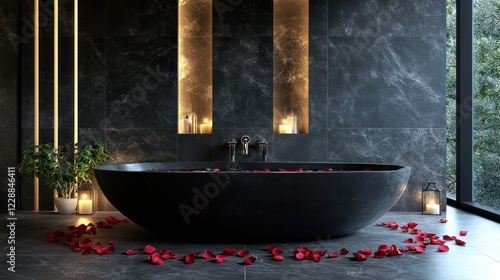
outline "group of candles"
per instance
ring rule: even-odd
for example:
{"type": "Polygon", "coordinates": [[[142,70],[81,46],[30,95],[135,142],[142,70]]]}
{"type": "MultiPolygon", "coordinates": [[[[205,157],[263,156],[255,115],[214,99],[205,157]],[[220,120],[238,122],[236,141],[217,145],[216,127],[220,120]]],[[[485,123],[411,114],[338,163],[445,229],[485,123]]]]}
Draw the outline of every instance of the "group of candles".
{"type": "Polygon", "coordinates": [[[185,118],[181,120],[181,123],[179,128],[179,132],[182,134],[211,134],[212,132],[212,122],[210,121],[206,118],[204,119],[204,123],[198,125],[198,119],[196,114],[192,113],[190,114],[185,116],[185,118]]]}
{"type": "Polygon", "coordinates": [[[289,115],[288,115],[286,119],[283,120],[283,124],[280,124],[279,127],[279,134],[297,134],[298,132],[298,119],[297,115],[291,114],[289,115]]]}

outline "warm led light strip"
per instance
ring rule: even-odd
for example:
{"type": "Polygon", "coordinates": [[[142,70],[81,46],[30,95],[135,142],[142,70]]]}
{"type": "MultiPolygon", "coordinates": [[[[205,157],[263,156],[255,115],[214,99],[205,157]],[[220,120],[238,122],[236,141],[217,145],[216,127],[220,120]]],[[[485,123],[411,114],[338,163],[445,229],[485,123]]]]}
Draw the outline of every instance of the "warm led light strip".
{"type": "Polygon", "coordinates": [[[54,0],[54,104],[53,102],[54,108],[54,118],[53,122],[54,132],[54,149],[58,149],[58,110],[58,84],[59,80],[58,69],[58,54],[59,56],[58,41],[58,0],[54,0]]]}
{"type": "Polygon", "coordinates": [[[74,0],[74,144],[78,144],[78,128],[79,130],[78,123],[78,0],[74,0]]]}
{"type": "MultiPolygon", "coordinates": [[[[34,145],[39,145],[39,0],[34,0],[34,145]]],[[[38,177],[34,177],[34,211],[39,211],[39,181],[38,177]]]]}

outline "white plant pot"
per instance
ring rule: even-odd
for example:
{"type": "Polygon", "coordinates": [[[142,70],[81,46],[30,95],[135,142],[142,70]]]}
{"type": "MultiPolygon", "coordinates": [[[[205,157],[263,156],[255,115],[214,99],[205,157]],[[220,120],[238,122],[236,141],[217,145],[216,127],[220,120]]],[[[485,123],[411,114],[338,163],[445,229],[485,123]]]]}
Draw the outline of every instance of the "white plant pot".
{"type": "Polygon", "coordinates": [[[60,214],[72,214],[75,212],[77,204],[77,198],[72,198],[68,199],[64,198],[55,198],[55,204],[57,209],[60,214]]]}

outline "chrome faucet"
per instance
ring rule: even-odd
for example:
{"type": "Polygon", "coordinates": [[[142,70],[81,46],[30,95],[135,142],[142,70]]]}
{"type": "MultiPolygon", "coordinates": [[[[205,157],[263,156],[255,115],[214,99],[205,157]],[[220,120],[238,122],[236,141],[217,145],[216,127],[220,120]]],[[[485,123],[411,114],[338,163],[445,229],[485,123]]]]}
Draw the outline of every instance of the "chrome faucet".
{"type": "Polygon", "coordinates": [[[245,135],[241,137],[241,141],[243,145],[243,155],[248,155],[249,149],[249,145],[250,137],[246,135],[245,135]]]}
{"type": "Polygon", "coordinates": [[[267,144],[268,144],[266,140],[263,138],[261,138],[258,142],[258,144],[262,151],[262,161],[266,161],[267,157],[267,144]]]}
{"type": "Polygon", "coordinates": [[[228,140],[229,152],[229,159],[231,162],[235,162],[235,158],[236,150],[237,141],[234,138],[229,141],[228,140]]]}

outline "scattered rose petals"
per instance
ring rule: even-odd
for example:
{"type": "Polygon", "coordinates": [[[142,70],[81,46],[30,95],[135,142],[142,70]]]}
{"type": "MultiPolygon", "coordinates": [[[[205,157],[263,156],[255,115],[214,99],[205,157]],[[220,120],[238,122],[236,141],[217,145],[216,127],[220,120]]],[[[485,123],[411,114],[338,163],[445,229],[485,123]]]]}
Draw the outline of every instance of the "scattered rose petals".
{"type": "Polygon", "coordinates": [[[445,219],[441,218],[440,221],[441,223],[445,223],[448,221],[445,219]]]}
{"type": "Polygon", "coordinates": [[[405,239],[404,242],[405,243],[413,243],[413,239],[411,238],[407,238],[409,239],[405,239]]]}
{"type": "Polygon", "coordinates": [[[349,252],[347,249],[343,248],[340,250],[340,252],[343,256],[344,255],[348,254],[349,252]]]}
{"type": "Polygon", "coordinates": [[[243,263],[247,265],[251,265],[252,264],[256,261],[256,257],[252,256],[250,257],[248,257],[243,260],[243,263]]]}
{"type": "Polygon", "coordinates": [[[386,253],[383,251],[378,251],[374,253],[374,257],[377,258],[382,258],[386,256],[386,253]]]}
{"type": "Polygon", "coordinates": [[[466,236],[468,232],[469,231],[463,230],[460,231],[460,236],[466,236]]]}
{"type": "Polygon", "coordinates": [[[416,252],[422,253],[425,252],[425,247],[420,246],[416,246],[414,247],[416,252]]]}
{"type": "Polygon", "coordinates": [[[441,252],[447,252],[449,251],[449,247],[445,245],[441,245],[438,247],[438,251],[441,252]]]}
{"type": "Polygon", "coordinates": [[[418,224],[414,222],[408,222],[407,224],[410,229],[412,229],[416,228],[416,227],[418,224]]]}
{"type": "Polygon", "coordinates": [[[297,260],[303,260],[305,258],[305,254],[303,252],[299,252],[294,255],[297,260]]]}

